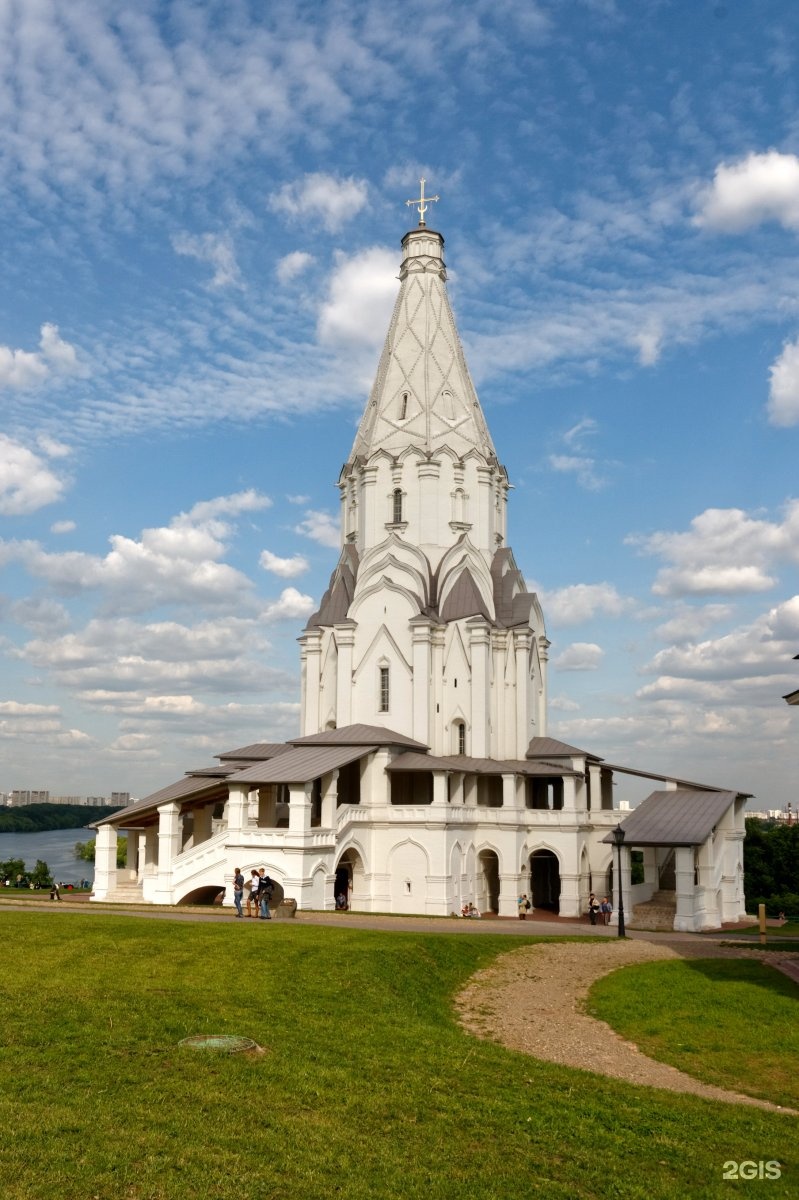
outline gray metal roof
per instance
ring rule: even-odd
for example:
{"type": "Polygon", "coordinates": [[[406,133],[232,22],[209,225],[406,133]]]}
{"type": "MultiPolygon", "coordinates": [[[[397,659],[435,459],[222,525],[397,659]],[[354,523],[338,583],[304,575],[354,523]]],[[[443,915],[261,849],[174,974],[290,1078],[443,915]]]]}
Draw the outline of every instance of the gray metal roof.
{"type": "Polygon", "coordinates": [[[330,746],[304,745],[293,748],[271,760],[252,765],[230,777],[226,782],[231,784],[244,783],[255,784],[278,783],[305,783],[356,760],[369,753],[373,747],[348,745],[330,746]]]}
{"type": "Polygon", "coordinates": [[[427,746],[405,735],[383,727],[363,724],[355,724],[291,740],[291,746],[332,745],[359,745],[363,747],[398,745],[417,750],[426,750],[427,746]]]}
{"type": "Polygon", "coordinates": [[[550,758],[564,756],[581,756],[592,762],[602,762],[602,758],[553,738],[536,736],[532,738],[526,753],[527,758],[550,758]]]}
{"type": "Polygon", "coordinates": [[[199,799],[208,799],[217,791],[222,796],[226,795],[226,779],[191,776],[184,776],[183,778],[107,817],[94,823],[89,827],[96,828],[105,824],[111,824],[124,828],[130,826],[132,818],[140,818],[157,809],[159,805],[171,800],[184,799],[195,796],[199,799]],[[224,787],[225,791],[219,792],[224,787]]]}
{"type": "MultiPolygon", "coordinates": [[[[689,780],[671,775],[660,774],[650,770],[646,771],[611,763],[603,762],[603,766],[611,771],[636,777],[675,784],[677,788],[695,791],[702,791],[719,792],[727,790],[718,786],[689,780]]],[[[748,798],[751,794],[746,794],[748,798]]]]}
{"type": "Polygon", "coordinates": [[[457,755],[447,756],[435,756],[419,753],[409,752],[401,754],[388,765],[387,771],[449,771],[480,775],[492,775],[511,774],[552,777],[571,776],[580,777],[581,773],[566,767],[548,763],[525,760],[498,760],[457,755]]]}
{"type": "MultiPolygon", "coordinates": [[[[682,789],[654,792],[620,822],[625,835],[625,844],[635,847],[646,846],[692,846],[701,845],[724,814],[739,796],[743,798],[743,794],[731,791],[714,791],[682,789]]],[[[613,834],[609,833],[601,840],[613,844],[613,834]]]]}
{"type": "Polygon", "coordinates": [[[286,743],[256,743],[216,755],[221,760],[255,760],[260,761],[272,758],[289,748],[286,743]]]}
{"type": "Polygon", "coordinates": [[[785,701],[791,705],[799,705],[799,690],[797,690],[784,696],[785,701]]]}

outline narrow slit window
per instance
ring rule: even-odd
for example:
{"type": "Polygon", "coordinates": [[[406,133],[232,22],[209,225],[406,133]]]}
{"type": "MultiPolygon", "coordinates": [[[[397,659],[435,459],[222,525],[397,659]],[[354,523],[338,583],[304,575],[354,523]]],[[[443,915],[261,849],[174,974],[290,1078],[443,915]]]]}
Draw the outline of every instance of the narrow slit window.
{"type": "Polygon", "coordinates": [[[379,712],[389,712],[390,689],[389,667],[381,667],[379,671],[379,712]]]}
{"type": "Polygon", "coordinates": [[[408,393],[403,393],[401,398],[400,413],[399,419],[404,421],[407,417],[408,397],[408,393]]]}
{"type": "Polygon", "coordinates": [[[457,753],[460,755],[466,755],[466,728],[464,722],[459,722],[457,729],[457,753]]]}
{"type": "Polygon", "coordinates": [[[402,513],[403,505],[403,497],[401,489],[395,489],[393,493],[392,518],[392,523],[397,524],[402,523],[403,517],[402,513]]]}

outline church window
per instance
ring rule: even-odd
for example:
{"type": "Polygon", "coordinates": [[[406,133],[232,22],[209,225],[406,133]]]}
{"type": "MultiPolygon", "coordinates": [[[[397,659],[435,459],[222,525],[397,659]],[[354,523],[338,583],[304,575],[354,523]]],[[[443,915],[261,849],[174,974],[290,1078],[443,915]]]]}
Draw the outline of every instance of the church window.
{"type": "Polygon", "coordinates": [[[389,667],[380,667],[379,672],[379,712],[389,712],[390,687],[389,667]]]}
{"type": "Polygon", "coordinates": [[[464,722],[457,722],[455,726],[456,744],[456,751],[458,755],[466,755],[466,727],[464,722]]]}
{"type": "Polygon", "coordinates": [[[405,420],[407,417],[408,397],[408,393],[403,393],[401,399],[399,420],[405,420]]]}
{"type": "Polygon", "coordinates": [[[392,498],[392,524],[398,524],[402,523],[403,517],[402,513],[403,505],[403,497],[401,489],[395,489],[392,498]]]}

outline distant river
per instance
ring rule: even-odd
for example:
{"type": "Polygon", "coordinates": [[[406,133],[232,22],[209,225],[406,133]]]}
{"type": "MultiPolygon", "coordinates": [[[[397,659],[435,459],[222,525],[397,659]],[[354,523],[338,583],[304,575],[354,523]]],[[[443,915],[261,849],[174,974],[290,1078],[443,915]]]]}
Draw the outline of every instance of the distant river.
{"type": "Polygon", "coordinates": [[[67,883],[76,883],[82,878],[93,882],[95,864],[76,859],[74,855],[74,845],[78,842],[86,842],[95,836],[95,831],[85,828],[32,833],[0,833],[0,862],[19,857],[24,860],[28,871],[33,871],[37,858],[46,862],[54,879],[67,883]]]}

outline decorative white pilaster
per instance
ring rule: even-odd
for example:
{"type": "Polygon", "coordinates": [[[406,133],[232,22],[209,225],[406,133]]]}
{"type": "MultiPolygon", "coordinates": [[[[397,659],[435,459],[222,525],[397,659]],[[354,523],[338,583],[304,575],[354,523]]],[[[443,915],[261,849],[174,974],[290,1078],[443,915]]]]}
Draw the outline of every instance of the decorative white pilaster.
{"type": "Polygon", "coordinates": [[[95,873],[94,884],[91,900],[105,900],[111,892],[115,891],[117,879],[117,829],[111,825],[101,825],[97,832],[95,854],[95,873]]]}
{"type": "Polygon", "coordinates": [[[513,632],[516,666],[516,723],[514,756],[522,760],[525,756],[532,732],[531,717],[531,697],[530,654],[532,643],[532,632],[527,630],[513,632]]]}
{"type": "Polygon", "coordinates": [[[471,709],[472,715],[471,756],[480,758],[489,756],[488,726],[489,722],[489,680],[488,661],[490,638],[489,629],[485,622],[479,619],[474,623],[468,623],[471,664],[471,709]]]}
{"type": "MultiPolygon", "coordinates": [[[[360,482],[358,547],[361,555],[383,538],[377,536],[378,520],[376,486],[378,475],[378,468],[374,466],[368,466],[363,469],[360,482]]],[[[383,534],[384,514],[381,506],[380,515],[383,519],[380,525],[380,529],[383,534]]]]}
{"type": "Polygon", "coordinates": [[[132,882],[136,882],[138,875],[138,862],[139,830],[128,830],[127,835],[125,878],[132,882]]]}
{"type": "Polygon", "coordinates": [[[559,915],[567,917],[577,917],[581,915],[579,890],[580,886],[580,878],[579,873],[568,873],[561,871],[560,875],[561,887],[559,906],[559,915]]]}
{"type": "Polygon", "coordinates": [[[502,775],[502,784],[503,808],[513,808],[516,804],[516,776],[511,773],[502,775]]]}
{"type": "Polygon", "coordinates": [[[576,785],[574,776],[564,776],[562,780],[563,786],[563,809],[574,810],[576,807],[576,785]]]}
{"type": "Polygon", "coordinates": [[[695,896],[694,875],[694,847],[675,847],[676,910],[674,924],[675,932],[695,931],[694,900],[695,896]]]}
{"type": "Polygon", "coordinates": [[[445,741],[444,732],[445,715],[443,702],[444,652],[446,630],[442,627],[433,627],[431,632],[432,690],[432,754],[441,755],[447,753],[448,749],[445,741]]]}
{"type": "Polygon", "coordinates": [[[413,738],[425,745],[431,745],[430,698],[432,623],[425,617],[415,617],[410,622],[412,633],[413,706],[413,738]]]}
{"type": "Polygon", "coordinates": [[[275,828],[277,824],[277,789],[275,784],[267,784],[258,789],[258,828],[275,828]]]}
{"type": "Polygon", "coordinates": [[[312,630],[305,633],[301,639],[304,644],[305,657],[303,719],[303,735],[310,735],[319,731],[320,714],[319,705],[321,674],[321,641],[322,635],[320,630],[312,630]]]}
{"type": "Polygon", "coordinates": [[[352,721],[353,654],[356,626],[354,621],[334,626],[334,634],[338,652],[336,686],[336,722],[339,727],[348,726],[352,721]]]}

